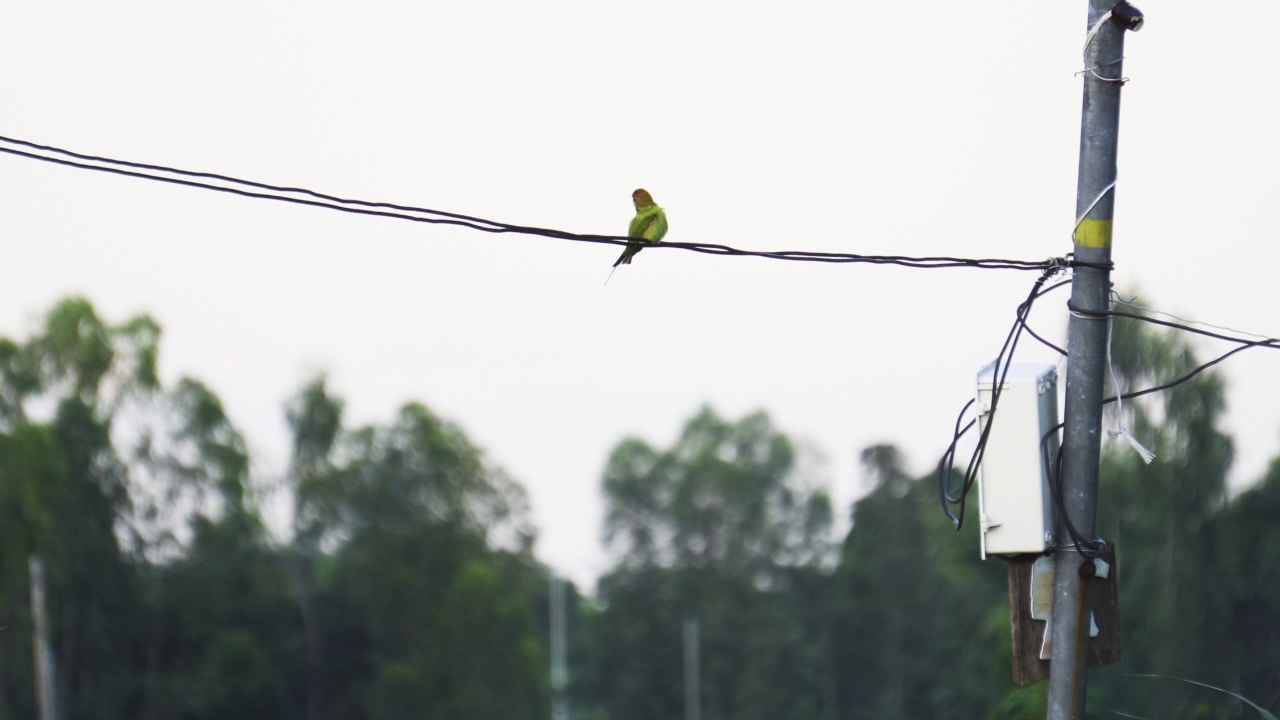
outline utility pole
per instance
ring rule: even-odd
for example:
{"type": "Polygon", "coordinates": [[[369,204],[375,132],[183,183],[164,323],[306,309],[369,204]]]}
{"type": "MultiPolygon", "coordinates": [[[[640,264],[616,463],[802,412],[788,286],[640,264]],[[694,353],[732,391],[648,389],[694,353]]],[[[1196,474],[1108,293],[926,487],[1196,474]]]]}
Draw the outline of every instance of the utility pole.
{"type": "Polygon", "coordinates": [[[565,581],[553,576],[550,581],[550,627],[552,714],[553,720],[568,720],[568,704],[565,692],[567,683],[566,626],[566,612],[565,581]]]}
{"type": "Polygon", "coordinates": [[[29,568],[31,604],[33,623],[33,658],[38,716],[39,720],[55,720],[57,716],[55,705],[56,700],[53,659],[49,643],[49,633],[46,608],[46,585],[43,561],[33,552],[29,557],[29,568]]]}
{"type": "Polygon", "coordinates": [[[683,619],[683,642],[685,709],[685,720],[701,720],[699,650],[699,627],[698,616],[690,614],[683,619]]]}
{"type": "MultiPolygon", "coordinates": [[[[1083,720],[1085,716],[1085,656],[1089,618],[1089,571],[1093,566],[1073,545],[1060,516],[1068,516],[1084,541],[1095,539],[1102,410],[1108,320],[1074,313],[1069,321],[1063,447],[1062,497],[1058,525],[1051,638],[1052,642],[1047,720],[1083,720]]],[[[1083,54],[1086,65],[1082,117],[1076,215],[1078,223],[1073,236],[1075,260],[1097,267],[1076,266],[1072,288],[1072,305],[1085,313],[1107,311],[1109,302],[1111,249],[1124,33],[1141,27],[1142,15],[1124,0],[1089,0],[1087,46],[1083,54]]]]}

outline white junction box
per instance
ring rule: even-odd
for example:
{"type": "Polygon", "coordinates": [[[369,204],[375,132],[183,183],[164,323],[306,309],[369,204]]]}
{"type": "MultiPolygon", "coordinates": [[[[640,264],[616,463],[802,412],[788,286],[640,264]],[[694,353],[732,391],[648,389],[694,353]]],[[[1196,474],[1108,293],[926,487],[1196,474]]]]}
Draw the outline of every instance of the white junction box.
{"type": "MultiPolygon", "coordinates": [[[[1040,441],[1058,424],[1056,366],[1048,364],[1013,363],[1009,366],[994,414],[991,407],[996,383],[993,364],[985,367],[977,375],[978,437],[991,425],[981,464],[978,484],[982,556],[1042,552],[1052,545],[1054,527],[1053,504],[1040,441]]],[[[1059,450],[1058,432],[1054,432],[1044,444],[1051,463],[1059,450]]]]}

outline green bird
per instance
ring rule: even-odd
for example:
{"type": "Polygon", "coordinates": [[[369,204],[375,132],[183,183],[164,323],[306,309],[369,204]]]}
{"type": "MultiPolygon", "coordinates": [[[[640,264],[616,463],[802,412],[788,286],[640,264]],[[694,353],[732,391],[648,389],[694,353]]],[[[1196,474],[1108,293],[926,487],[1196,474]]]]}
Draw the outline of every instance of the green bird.
{"type": "MultiPolygon", "coordinates": [[[[629,224],[628,237],[643,240],[650,244],[658,244],[668,231],[668,224],[664,210],[655,203],[649,192],[643,189],[636,189],[631,196],[637,213],[629,224]]],[[[644,247],[643,243],[636,242],[628,245],[614,264],[614,268],[621,264],[630,264],[634,256],[644,247]]]]}

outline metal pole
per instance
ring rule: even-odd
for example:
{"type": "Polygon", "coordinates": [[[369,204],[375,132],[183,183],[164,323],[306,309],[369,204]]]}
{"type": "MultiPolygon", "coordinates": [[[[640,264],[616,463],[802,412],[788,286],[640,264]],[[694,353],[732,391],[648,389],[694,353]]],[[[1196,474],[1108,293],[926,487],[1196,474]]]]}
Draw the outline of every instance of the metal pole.
{"type": "Polygon", "coordinates": [[[566,631],[565,582],[559,578],[551,577],[550,611],[552,712],[552,720],[568,720],[568,707],[565,692],[567,680],[566,631]]]}
{"type": "Polygon", "coordinates": [[[31,604],[33,623],[33,654],[38,716],[39,720],[54,720],[57,716],[55,705],[56,701],[53,660],[49,642],[49,631],[47,619],[45,571],[41,559],[34,553],[29,556],[29,568],[31,604]]]}
{"type": "Polygon", "coordinates": [[[700,720],[699,635],[698,619],[696,615],[687,615],[683,622],[683,635],[685,690],[685,714],[686,720],[700,720]]]}
{"type": "MultiPolygon", "coordinates": [[[[1076,216],[1079,220],[1073,237],[1075,260],[1110,266],[1121,81],[1123,43],[1126,26],[1136,30],[1142,21],[1119,17],[1136,9],[1114,0],[1089,0],[1088,25],[1089,46],[1084,54],[1089,71],[1085,71],[1076,216]],[[1101,20],[1112,11],[1112,19],[1101,20]]],[[[1085,541],[1095,538],[1102,407],[1107,336],[1107,320],[1072,315],[1068,331],[1068,361],[1065,392],[1064,467],[1059,481],[1062,485],[1062,508],[1085,541]]],[[[1057,530],[1059,551],[1056,555],[1047,720],[1082,720],[1085,716],[1086,669],[1085,658],[1089,613],[1088,582],[1081,579],[1082,555],[1071,546],[1071,538],[1060,519],[1057,530]]],[[[1108,308],[1109,270],[1077,266],[1072,287],[1072,304],[1083,311],[1103,311],[1108,308]]]]}

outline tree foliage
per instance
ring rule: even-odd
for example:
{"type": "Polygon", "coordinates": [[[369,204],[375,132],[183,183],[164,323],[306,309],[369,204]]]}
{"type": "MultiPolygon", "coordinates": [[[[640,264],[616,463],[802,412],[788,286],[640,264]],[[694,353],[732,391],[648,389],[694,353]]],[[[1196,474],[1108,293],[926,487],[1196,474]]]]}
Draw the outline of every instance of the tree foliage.
{"type": "Polygon", "coordinates": [[[35,716],[27,558],[38,553],[48,568],[50,635],[61,718],[374,717],[533,718],[546,705],[544,636],[535,617],[547,573],[531,558],[533,535],[521,486],[487,461],[460,429],[419,404],[406,405],[391,424],[347,430],[341,424],[342,401],[329,395],[321,377],[304,388],[285,410],[295,438],[289,485],[297,500],[293,539],[281,542],[268,532],[258,510],[266,489],[254,483],[248,446],[213,390],[192,377],[163,388],[157,372],[160,327],[144,315],[117,325],[102,320],[87,300],[72,299],[55,306],[28,340],[0,340],[0,718],[35,716]]]}
{"type": "Polygon", "coordinates": [[[807,579],[805,570],[821,564],[829,554],[828,531],[832,516],[827,494],[797,470],[795,444],[775,429],[767,416],[759,412],[734,423],[722,419],[707,407],[688,422],[675,446],[662,452],[638,440],[624,441],[614,452],[605,473],[606,540],[619,556],[619,567],[600,581],[599,598],[602,608],[590,620],[593,637],[591,671],[583,687],[597,711],[616,718],[668,717],[682,713],[682,629],[685,622],[697,622],[703,658],[702,693],[707,718],[821,717],[819,706],[804,689],[820,686],[829,668],[825,652],[808,652],[799,641],[822,630],[809,605],[792,590],[807,579]]]}
{"type": "MultiPolygon", "coordinates": [[[[50,638],[61,718],[494,718],[544,718],[549,712],[548,571],[533,556],[535,532],[523,490],[456,425],[421,403],[406,403],[385,423],[347,427],[343,402],[322,375],[305,382],[283,410],[293,440],[287,470],[269,483],[255,475],[251,447],[211,387],[192,377],[163,384],[158,373],[160,327],[146,315],[109,323],[86,300],[74,298],[55,305],[25,339],[0,338],[0,719],[36,717],[29,559],[39,556],[47,569],[50,638]],[[264,499],[282,490],[293,512],[285,522],[267,523],[264,499]]],[[[979,561],[975,523],[956,534],[940,512],[933,478],[912,478],[898,449],[882,444],[862,450],[862,486],[843,538],[832,538],[834,510],[810,455],[760,412],[734,420],[704,408],[689,419],[670,448],[626,438],[615,448],[603,473],[604,541],[614,560],[591,596],[569,591],[569,705],[573,720],[657,720],[686,712],[686,628],[697,627],[700,712],[705,719],[1029,718],[1043,716],[1044,687],[1013,688],[1004,565],[979,561]]],[[[1098,532],[1117,543],[1125,656],[1120,665],[1090,673],[1091,708],[1145,717],[1235,718],[1229,696],[1134,674],[1181,676],[1238,693],[1274,711],[1280,701],[1280,459],[1256,485],[1232,497],[1226,484],[1232,458],[1222,377],[1207,374],[1119,409],[1104,425],[1127,427],[1159,456],[1148,466],[1119,442],[1104,451],[1098,532]]],[[[1198,367],[1198,350],[1179,335],[1117,320],[1113,355],[1119,386],[1130,391],[1168,382],[1198,367]]]]}
{"type": "Polygon", "coordinates": [[[791,441],[773,428],[767,416],[759,412],[732,424],[723,420],[707,407],[688,422],[675,446],[663,453],[638,440],[625,441],[615,450],[605,471],[604,486],[607,504],[605,538],[627,566],[696,567],[713,566],[725,572],[751,574],[820,560],[828,549],[827,534],[832,518],[829,499],[823,490],[812,486],[796,470],[796,451],[791,441]]]}

